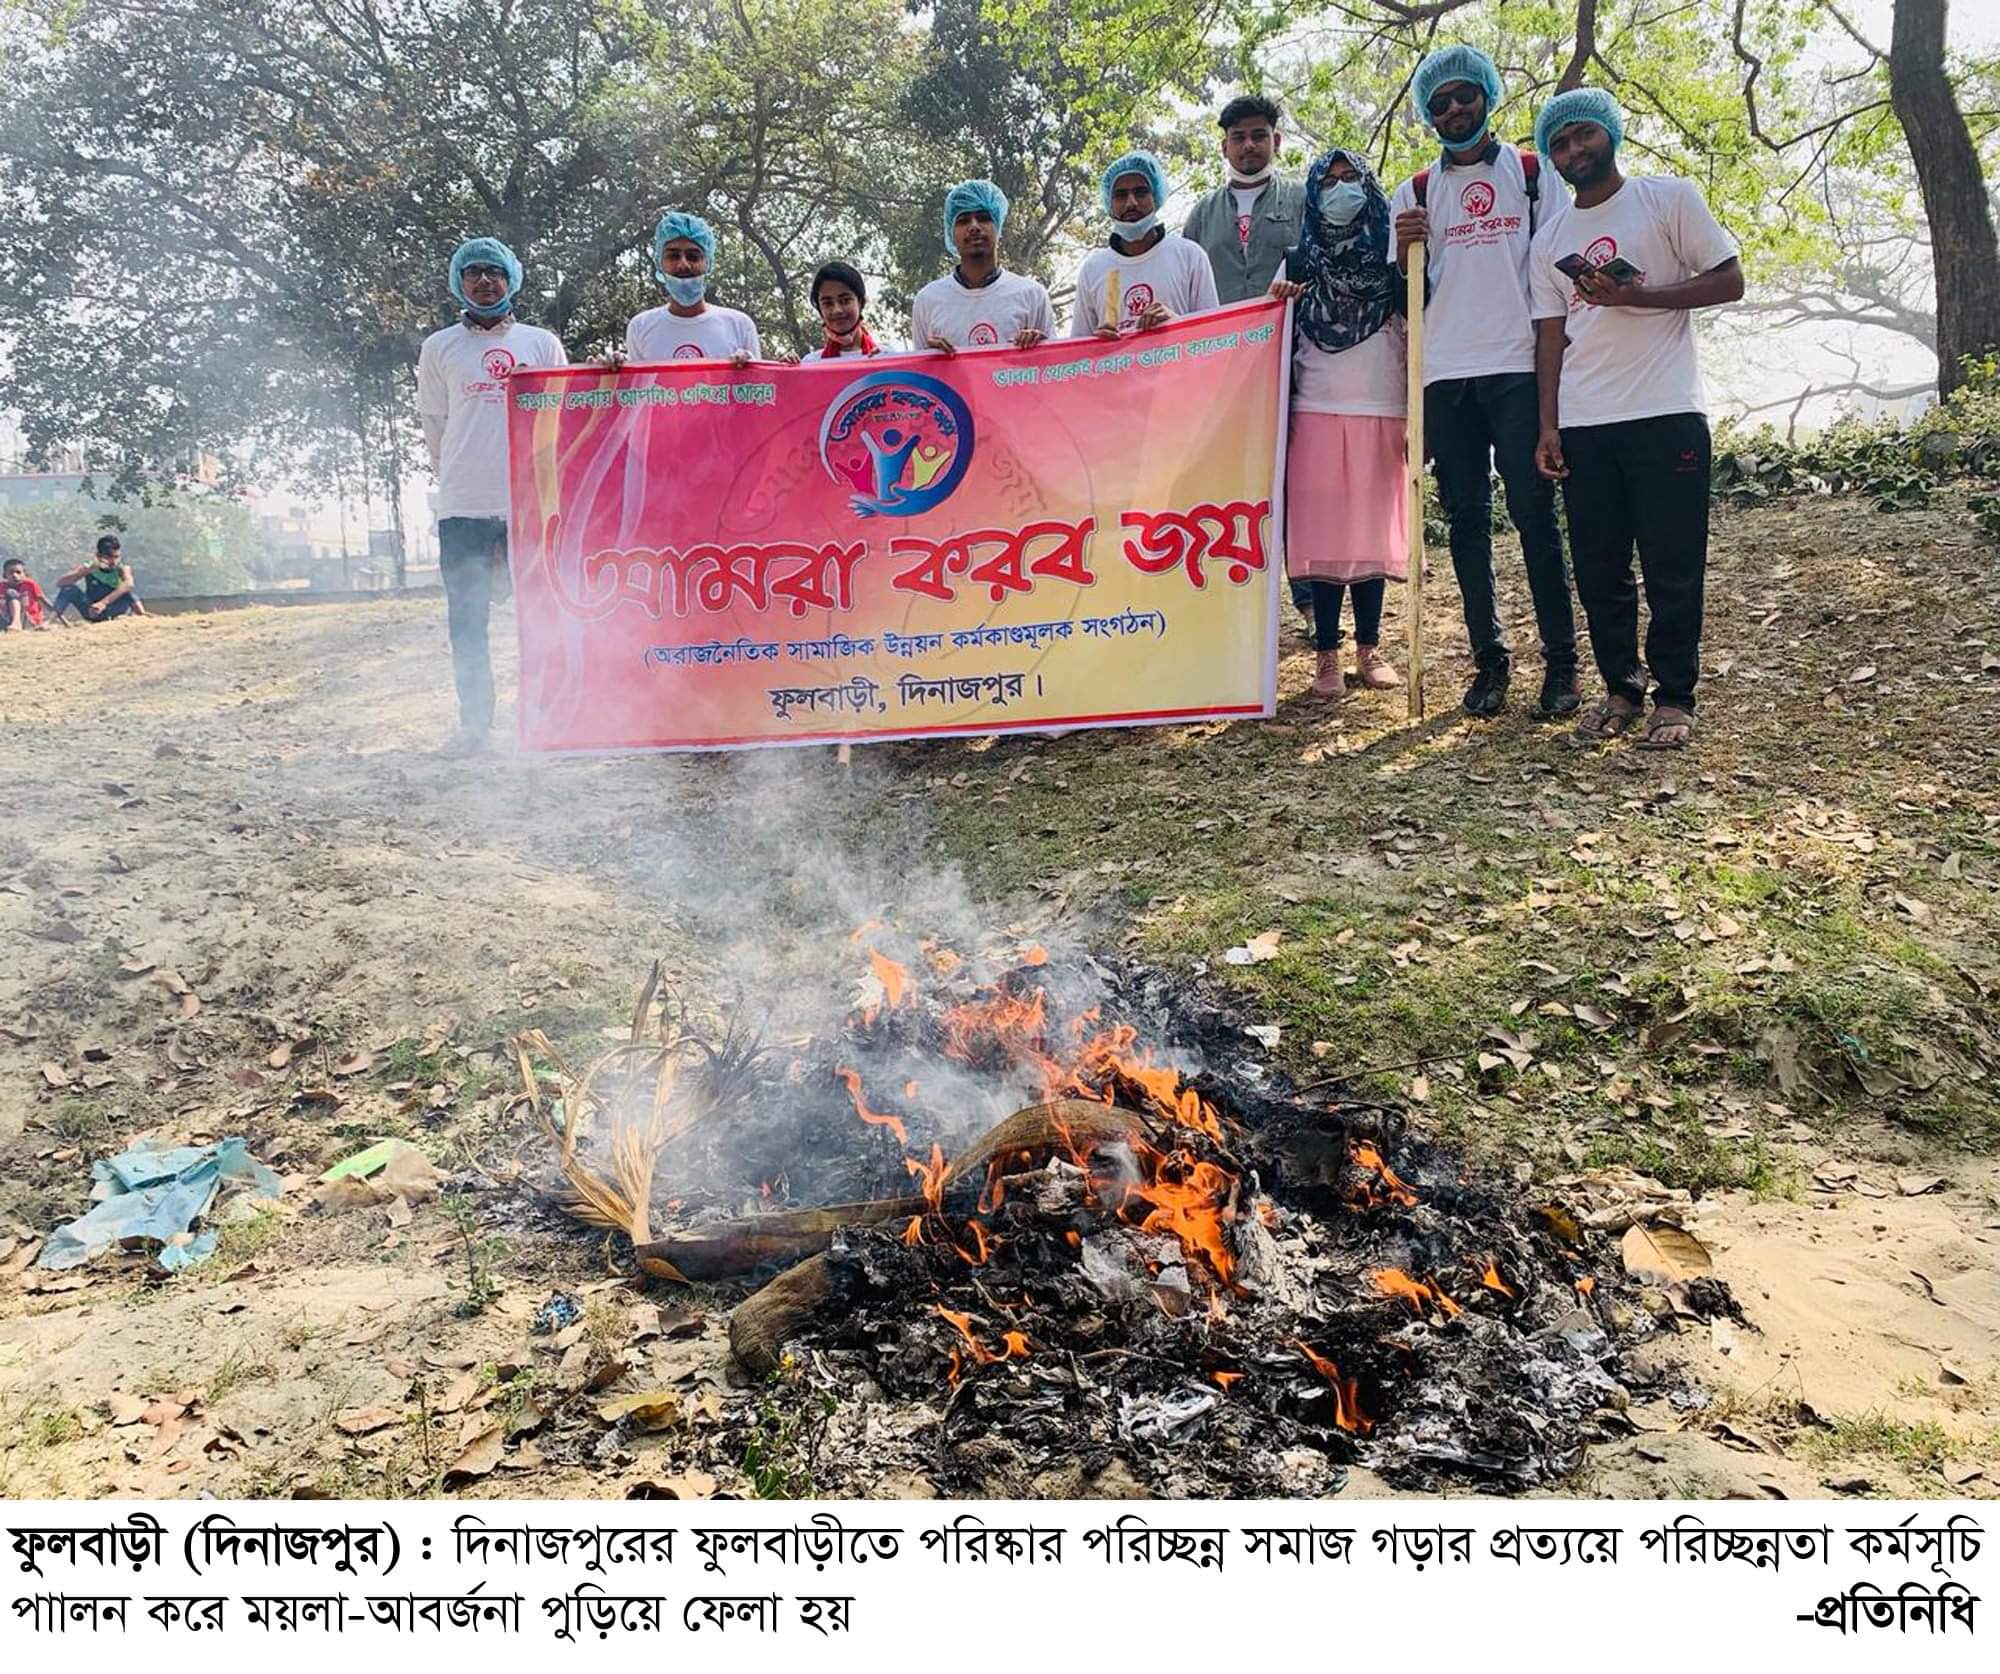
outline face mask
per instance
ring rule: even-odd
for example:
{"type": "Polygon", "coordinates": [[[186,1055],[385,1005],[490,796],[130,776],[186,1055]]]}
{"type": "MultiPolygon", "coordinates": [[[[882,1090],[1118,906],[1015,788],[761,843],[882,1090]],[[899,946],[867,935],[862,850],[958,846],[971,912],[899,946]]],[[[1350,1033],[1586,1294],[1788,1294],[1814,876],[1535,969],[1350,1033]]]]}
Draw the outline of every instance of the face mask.
{"type": "Polygon", "coordinates": [[[669,276],[662,274],[661,281],[671,301],[684,306],[692,306],[703,301],[707,282],[705,276],[683,277],[669,276]]]}
{"type": "Polygon", "coordinates": [[[1320,215],[1330,226],[1343,227],[1353,222],[1366,203],[1366,192],[1360,182],[1340,181],[1321,194],[1320,215]]]}
{"type": "Polygon", "coordinates": [[[1231,174],[1232,184],[1245,187],[1260,185],[1270,179],[1275,170],[1275,158],[1256,174],[1245,174],[1232,169],[1231,174]]]}
{"type": "Polygon", "coordinates": [[[1135,243],[1149,236],[1160,223],[1160,216],[1157,210],[1135,221],[1115,222],[1113,228],[1115,235],[1122,241],[1128,244],[1135,243]]]}

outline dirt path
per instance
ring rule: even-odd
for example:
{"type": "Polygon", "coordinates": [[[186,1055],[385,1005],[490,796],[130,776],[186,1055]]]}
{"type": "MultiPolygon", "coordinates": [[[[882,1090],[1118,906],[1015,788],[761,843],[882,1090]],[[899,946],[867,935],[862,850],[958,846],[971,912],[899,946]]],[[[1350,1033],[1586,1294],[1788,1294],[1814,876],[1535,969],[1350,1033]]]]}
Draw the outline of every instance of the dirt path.
{"type": "MultiPolygon", "coordinates": [[[[1944,518],[1899,520],[1900,557],[1847,506],[1734,519],[1717,545],[1714,740],[1679,762],[1589,758],[1515,721],[1486,733],[1441,720],[1405,755],[1391,699],[1361,698],[1336,716],[1300,700],[1308,657],[1291,654],[1276,725],[868,753],[850,781],[819,751],[749,768],[721,759],[442,762],[429,752],[451,721],[442,626],[433,604],[256,611],[42,635],[0,644],[0,710],[17,745],[0,768],[0,1270],[0,1493],[424,1492],[486,1427],[534,1431],[528,1364],[548,1391],[578,1341],[627,1361],[624,1385],[677,1389],[687,1424],[638,1451],[513,1448],[467,1491],[605,1494],[707,1471],[751,1398],[728,1384],[716,1312],[640,1316],[590,1240],[549,1222],[465,1236],[436,1202],[408,1217],[308,1212],[308,1177],[381,1135],[410,1138],[456,1182],[517,1138],[499,1041],[531,1023],[581,1048],[616,1026],[648,961],[663,955],[693,993],[812,967],[834,931],[902,888],[909,853],[932,856],[925,887],[957,913],[1056,915],[1085,939],[1210,960],[1245,934],[1283,925],[1287,955],[1243,975],[1245,1001],[1282,1016],[1295,1069],[1323,1034],[1361,1064],[1466,1044],[1465,1063],[1383,1086],[1454,1138],[1516,1156],[1539,1187],[1632,1169],[1680,1180],[1696,1195],[1688,1216],[1757,1328],[1673,1337],[1714,1395],[1705,1411],[1633,1411],[1634,1435],[1596,1454],[1580,1489],[1663,1494],[2000,1491],[2000,1185],[1992,1110],[1994,802],[2000,618],[1986,554],[1944,518]],[[176,1142],[240,1134],[292,1183],[279,1213],[229,1224],[214,1262],[166,1284],[114,1259],[67,1278],[22,1271],[31,1243],[84,1207],[89,1161],[144,1135],[176,1142]],[[1596,1032],[1579,1008],[1605,972],[1642,989],[1638,961],[1730,954],[1728,1001],[1694,967],[1674,967],[1715,1053],[1664,1067],[1639,1042],[1596,1032]],[[1500,1084],[1471,1063],[1483,1028],[1536,1026],[1550,1073],[1500,1084]],[[585,1298],[577,1337],[527,1344],[532,1311],[559,1284],[585,1298]],[[1640,854],[1661,887],[1609,893],[1598,854],[1640,854]],[[1795,1028],[1792,1090],[1753,1048],[1771,1018],[1795,1028]],[[1821,1050],[1844,1039],[1874,1051],[1844,1084],[1821,1050]],[[876,848],[872,874],[819,864],[842,841],[876,848]],[[951,861],[971,869],[990,908],[957,891],[951,861]],[[493,1304],[462,1318],[467,1286],[491,1281],[493,1304]]],[[[1448,568],[1436,586],[1441,704],[1457,689],[1448,568]]]]}

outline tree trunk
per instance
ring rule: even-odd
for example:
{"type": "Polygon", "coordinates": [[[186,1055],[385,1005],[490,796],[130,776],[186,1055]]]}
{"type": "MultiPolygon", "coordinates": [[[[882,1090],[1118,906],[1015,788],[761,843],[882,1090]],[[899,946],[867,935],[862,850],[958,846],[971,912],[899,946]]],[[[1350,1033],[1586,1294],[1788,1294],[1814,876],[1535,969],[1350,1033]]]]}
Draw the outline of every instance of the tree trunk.
{"type": "Polygon", "coordinates": [[[1979,157],[1945,71],[1944,56],[1948,0],[1895,0],[1890,51],[1890,99],[1906,138],[1917,175],[1930,232],[1937,301],[1938,387],[1942,396],[1966,381],[1960,359],[2000,349],[2000,246],[1989,209],[1979,157]]]}

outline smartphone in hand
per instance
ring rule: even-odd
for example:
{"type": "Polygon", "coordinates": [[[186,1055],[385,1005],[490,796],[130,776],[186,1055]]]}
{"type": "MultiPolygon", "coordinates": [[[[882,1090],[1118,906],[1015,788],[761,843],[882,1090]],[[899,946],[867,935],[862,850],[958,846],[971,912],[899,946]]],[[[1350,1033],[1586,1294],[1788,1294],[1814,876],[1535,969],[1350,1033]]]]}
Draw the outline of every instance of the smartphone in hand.
{"type": "Polygon", "coordinates": [[[1573,280],[1579,280],[1587,274],[1597,270],[1580,254],[1572,253],[1559,258],[1554,264],[1558,270],[1573,280]]]}
{"type": "Polygon", "coordinates": [[[1643,279],[1643,272],[1623,257],[1614,256],[1596,270],[1617,284],[1624,284],[1637,282],[1643,279]]]}

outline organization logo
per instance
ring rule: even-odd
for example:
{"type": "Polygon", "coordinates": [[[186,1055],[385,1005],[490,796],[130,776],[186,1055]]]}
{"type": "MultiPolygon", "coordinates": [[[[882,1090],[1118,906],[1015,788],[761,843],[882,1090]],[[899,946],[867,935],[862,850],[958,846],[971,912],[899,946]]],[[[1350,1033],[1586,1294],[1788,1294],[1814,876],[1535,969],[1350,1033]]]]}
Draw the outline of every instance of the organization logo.
{"type": "Polygon", "coordinates": [[[1484,217],[1491,213],[1495,203],[1495,194],[1491,184],[1481,181],[1476,181],[1466,185],[1461,194],[1461,203],[1466,212],[1476,218],[1484,217]]]}
{"type": "Polygon", "coordinates": [[[886,370],[866,373],[844,387],[828,406],[820,427],[819,450],[823,465],[834,480],[853,489],[849,502],[859,516],[915,516],[932,510],[949,497],[963,479],[972,460],[974,429],[970,410],[958,392],[934,377],[914,372],[886,370]]]}
{"type": "Polygon", "coordinates": [[[1599,237],[1590,243],[1584,252],[1585,259],[1594,267],[1601,266],[1617,256],[1617,246],[1615,238],[1607,234],[1599,237]]]}
{"type": "Polygon", "coordinates": [[[683,343],[675,348],[671,358],[675,360],[699,360],[705,358],[703,349],[700,345],[693,343],[683,343]]]}
{"type": "Polygon", "coordinates": [[[975,347],[998,345],[999,337],[996,328],[989,322],[981,321],[974,326],[969,337],[969,345],[975,347]]]}
{"type": "Polygon", "coordinates": [[[1132,286],[1126,291],[1125,313],[1135,320],[1152,306],[1154,301],[1154,291],[1150,285],[1143,282],[1132,286]]]}
{"type": "Polygon", "coordinates": [[[516,359],[510,350],[504,347],[492,347],[485,352],[482,364],[487,378],[496,382],[503,381],[510,375],[516,364],[516,359]]]}

